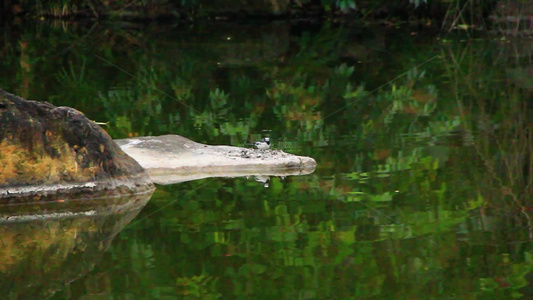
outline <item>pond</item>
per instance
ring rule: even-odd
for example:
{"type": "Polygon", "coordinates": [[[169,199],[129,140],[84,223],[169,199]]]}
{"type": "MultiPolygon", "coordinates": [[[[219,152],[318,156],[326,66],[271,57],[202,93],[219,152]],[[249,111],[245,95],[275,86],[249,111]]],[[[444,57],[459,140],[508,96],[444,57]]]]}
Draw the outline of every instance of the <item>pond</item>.
{"type": "MultiPolygon", "coordinates": [[[[69,251],[101,251],[96,260],[69,260],[70,270],[78,264],[81,272],[50,287],[41,276],[12,285],[4,279],[0,294],[22,299],[44,294],[53,299],[512,299],[533,298],[532,153],[533,39],[513,39],[473,32],[454,32],[445,36],[393,24],[371,26],[310,22],[229,22],[186,24],[162,24],[37,22],[5,24],[1,32],[0,87],[25,98],[50,101],[53,105],[74,107],[102,125],[114,139],[175,133],[201,143],[245,146],[268,135],[276,149],[317,159],[318,166],[314,174],[303,176],[264,178],[212,178],[159,187],[139,214],[90,239],[106,239],[99,245],[82,238],[69,251]],[[47,286],[47,293],[25,288],[29,286],[47,286]]],[[[50,262],[44,253],[41,258],[15,264],[18,271],[34,274],[67,264],[56,254],[50,262]]],[[[37,253],[41,240],[48,237],[36,235],[33,242],[37,253]]],[[[83,225],[85,233],[100,229],[83,225]]],[[[29,222],[24,226],[52,226],[29,222]]]]}

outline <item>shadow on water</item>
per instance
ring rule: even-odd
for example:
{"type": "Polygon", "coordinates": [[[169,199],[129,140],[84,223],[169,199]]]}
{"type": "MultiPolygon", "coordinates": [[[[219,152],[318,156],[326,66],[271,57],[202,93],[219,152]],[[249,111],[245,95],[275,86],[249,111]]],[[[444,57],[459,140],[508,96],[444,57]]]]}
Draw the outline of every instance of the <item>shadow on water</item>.
{"type": "MultiPolygon", "coordinates": [[[[311,26],[277,22],[260,24],[207,23],[190,26],[137,26],[61,24],[15,25],[3,31],[0,85],[30,99],[48,100],[57,105],[70,105],[84,112],[91,119],[110,123],[106,128],[114,138],[175,133],[206,144],[242,145],[260,139],[266,129],[274,145],[292,153],[314,157],[319,165],[312,175],[270,179],[266,189],[264,179],[204,179],[159,187],[134,223],[118,235],[96,267],[52,298],[73,299],[94,295],[119,298],[258,299],[527,299],[533,295],[532,181],[533,159],[531,84],[531,41],[488,36],[467,39],[459,34],[446,37],[425,36],[423,32],[387,27],[358,27],[325,23],[311,26]]],[[[53,240],[45,236],[36,240],[53,240]]]]}

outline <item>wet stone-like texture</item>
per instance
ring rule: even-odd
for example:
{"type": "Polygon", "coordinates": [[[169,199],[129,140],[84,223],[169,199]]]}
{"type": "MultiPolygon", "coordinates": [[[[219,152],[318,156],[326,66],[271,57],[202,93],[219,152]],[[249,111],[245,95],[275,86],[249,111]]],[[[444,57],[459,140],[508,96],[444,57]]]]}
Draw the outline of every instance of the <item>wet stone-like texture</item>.
{"type": "Polygon", "coordinates": [[[281,176],[309,174],[313,172],[317,164],[314,158],[294,155],[276,149],[262,150],[220,145],[215,146],[198,143],[178,135],[165,135],[161,136],[151,136],[114,140],[125,152],[140,163],[147,171],[153,181],[158,184],[167,184],[209,177],[229,177],[262,175],[281,176]]]}
{"type": "Polygon", "coordinates": [[[153,190],[153,185],[140,165],[128,156],[115,144],[107,133],[77,110],[67,107],[56,107],[46,102],[30,101],[8,93],[0,89],[0,161],[0,198],[9,198],[29,194],[35,194],[38,201],[41,197],[59,192],[74,193],[92,193],[100,191],[107,195],[153,190]]]}

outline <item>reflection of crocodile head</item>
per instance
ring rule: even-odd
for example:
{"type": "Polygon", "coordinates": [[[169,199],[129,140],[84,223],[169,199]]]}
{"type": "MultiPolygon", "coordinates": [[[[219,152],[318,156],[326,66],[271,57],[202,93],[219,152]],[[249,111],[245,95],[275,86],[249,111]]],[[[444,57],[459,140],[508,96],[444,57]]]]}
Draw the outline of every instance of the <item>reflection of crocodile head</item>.
{"type": "Polygon", "coordinates": [[[113,239],[139,212],[151,197],[151,193],[127,197],[74,200],[59,200],[42,204],[6,205],[0,206],[0,274],[0,295],[8,295],[16,299],[42,299],[50,296],[71,282],[83,276],[90,271],[109,247],[113,239]]]}

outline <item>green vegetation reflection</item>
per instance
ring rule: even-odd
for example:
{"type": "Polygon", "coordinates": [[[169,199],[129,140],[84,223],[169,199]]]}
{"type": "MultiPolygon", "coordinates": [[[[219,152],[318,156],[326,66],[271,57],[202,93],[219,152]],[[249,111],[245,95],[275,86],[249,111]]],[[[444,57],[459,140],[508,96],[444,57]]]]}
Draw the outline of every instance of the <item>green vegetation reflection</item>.
{"type": "Polygon", "coordinates": [[[275,148],[313,157],[320,163],[315,175],[272,179],[268,189],[250,179],[209,179],[161,188],[137,219],[119,235],[105,258],[86,278],[72,283],[57,299],[97,294],[113,297],[215,299],[229,298],[292,299],[419,299],[423,298],[508,299],[527,295],[532,266],[531,217],[532,123],[529,73],[531,53],[528,41],[507,42],[499,38],[462,41],[462,37],[424,38],[385,28],[351,28],[327,24],[304,30],[294,25],[276,22],[261,25],[201,24],[191,29],[99,27],[23,27],[3,35],[11,42],[1,44],[6,58],[0,64],[6,71],[0,82],[6,89],[27,97],[72,106],[98,121],[110,123],[106,128],[114,138],[174,133],[210,144],[244,145],[266,133],[272,136],[275,148]]]}

